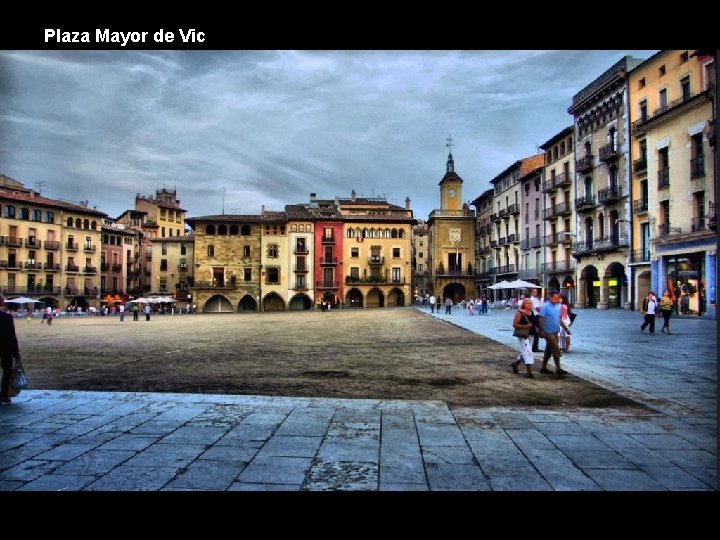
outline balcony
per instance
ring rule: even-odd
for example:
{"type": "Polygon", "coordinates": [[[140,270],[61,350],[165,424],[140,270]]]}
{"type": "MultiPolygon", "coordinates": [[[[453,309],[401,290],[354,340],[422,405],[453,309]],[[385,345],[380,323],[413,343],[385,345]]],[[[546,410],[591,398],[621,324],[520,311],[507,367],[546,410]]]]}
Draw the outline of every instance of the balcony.
{"type": "Polygon", "coordinates": [[[544,209],[543,212],[543,220],[551,220],[556,218],[555,212],[555,208],[553,207],[549,207],[551,208],[544,209]]]}
{"type": "Polygon", "coordinates": [[[498,241],[496,240],[491,240],[490,242],[490,246],[491,248],[495,248],[499,247],[498,241]]]}
{"type": "Polygon", "coordinates": [[[542,240],[542,236],[535,236],[530,238],[530,248],[537,248],[541,247],[542,240]]]}
{"type": "Polygon", "coordinates": [[[145,260],[147,261],[151,261],[152,259],[152,254],[151,252],[147,252],[145,255],[145,260]]]}
{"type": "Polygon", "coordinates": [[[65,249],[68,251],[78,251],[78,244],[71,242],[67,242],[65,245],[65,249]]]}
{"type": "Polygon", "coordinates": [[[507,211],[508,215],[512,215],[519,214],[520,212],[519,205],[515,203],[514,203],[509,206],[508,205],[507,211]]]}
{"type": "Polygon", "coordinates": [[[581,158],[576,161],[576,171],[580,172],[584,172],[593,168],[594,155],[589,154],[581,158]]]}
{"type": "Polygon", "coordinates": [[[122,270],[122,265],[120,264],[112,264],[111,268],[113,272],[121,272],[122,270]]]}
{"type": "Polygon", "coordinates": [[[336,265],[338,261],[337,257],[320,257],[319,260],[319,264],[322,265],[336,265]]]}
{"type": "Polygon", "coordinates": [[[556,245],[558,241],[557,239],[557,235],[555,234],[549,234],[551,235],[546,235],[544,238],[544,244],[547,246],[551,246],[556,245]]]}
{"type": "Polygon", "coordinates": [[[502,218],[500,214],[498,213],[492,213],[490,217],[491,221],[494,222],[500,221],[502,218]]]}
{"type": "Polygon", "coordinates": [[[502,246],[507,244],[508,242],[507,238],[505,237],[501,237],[498,241],[498,246],[502,246]]]}
{"type": "Polygon", "coordinates": [[[506,265],[494,268],[495,272],[493,272],[497,275],[506,274],[512,274],[516,273],[516,268],[514,264],[508,264],[510,265],[506,265]]]}
{"type": "Polygon", "coordinates": [[[97,267],[91,266],[85,266],[84,269],[84,273],[89,274],[96,274],[97,272],[97,267]]]}
{"type": "Polygon", "coordinates": [[[305,282],[301,282],[299,283],[295,283],[292,288],[293,290],[300,291],[304,291],[308,290],[307,284],[305,282]]]}
{"type": "Polygon", "coordinates": [[[571,244],[573,240],[574,236],[572,233],[565,231],[561,232],[557,232],[556,234],[558,243],[561,244],[571,244]]]}
{"type": "Polygon", "coordinates": [[[557,273],[574,272],[577,268],[576,262],[573,260],[565,260],[561,261],[555,261],[544,263],[542,265],[542,273],[557,273]]]}
{"type": "Polygon", "coordinates": [[[596,205],[595,198],[594,196],[587,196],[583,197],[575,198],[575,205],[576,211],[586,211],[594,209],[596,205]]]}
{"type": "Polygon", "coordinates": [[[629,247],[629,238],[627,234],[618,234],[616,235],[612,235],[601,238],[594,239],[594,249],[596,252],[603,251],[611,251],[623,247],[629,247]]]}
{"type": "Polygon", "coordinates": [[[29,248],[38,249],[42,248],[41,247],[41,241],[36,238],[29,238],[25,239],[25,246],[29,248]]]}
{"type": "Polygon", "coordinates": [[[345,281],[346,285],[358,284],[365,285],[378,284],[382,284],[405,285],[405,280],[400,278],[392,279],[385,276],[371,276],[364,278],[357,276],[346,276],[345,281]]]}
{"type": "Polygon", "coordinates": [[[45,242],[44,240],[44,249],[54,251],[59,249],[60,247],[60,242],[56,241],[50,241],[46,240],[45,242]]]}
{"type": "Polygon", "coordinates": [[[476,214],[474,210],[456,210],[440,209],[436,209],[431,212],[429,217],[430,219],[438,217],[475,217],[476,214]]]}
{"type": "Polygon", "coordinates": [[[530,249],[530,239],[528,238],[523,238],[521,241],[520,249],[522,250],[526,250],[530,249]]]}
{"type": "Polygon", "coordinates": [[[621,185],[616,186],[612,186],[598,191],[598,202],[601,204],[606,204],[621,200],[624,196],[623,190],[621,185]]]}
{"type": "Polygon", "coordinates": [[[304,255],[309,254],[309,251],[307,247],[303,246],[296,246],[293,251],[294,254],[300,255],[304,255]]]}
{"type": "Polygon", "coordinates": [[[0,286],[0,293],[7,295],[56,295],[60,294],[60,287],[47,286],[43,285],[38,285],[32,286],[33,285],[24,287],[22,286],[0,286]]]}
{"type": "Polygon", "coordinates": [[[648,209],[648,200],[642,199],[633,201],[633,214],[642,214],[647,213],[648,209]]]}
{"type": "Polygon", "coordinates": [[[61,265],[58,263],[45,263],[44,268],[46,272],[59,272],[61,268],[60,269],[61,265]]]}
{"type": "Polygon", "coordinates": [[[331,236],[322,236],[321,240],[321,244],[326,245],[334,245],[335,243],[335,236],[333,235],[331,236]]]}
{"type": "Polygon", "coordinates": [[[518,243],[520,242],[520,240],[517,234],[510,234],[507,238],[507,242],[511,244],[518,243]]]}
{"type": "Polygon", "coordinates": [[[640,249],[638,250],[632,250],[629,255],[629,263],[650,263],[650,251],[647,249],[640,249]]]}
{"type": "Polygon", "coordinates": [[[475,272],[458,269],[452,269],[448,270],[442,269],[437,269],[436,274],[437,277],[444,276],[450,276],[469,277],[473,277],[475,272]]]}
{"type": "Polygon", "coordinates": [[[294,265],[293,266],[293,271],[299,273],[306,273],[309,271],[309,267],[307,265],[303,264],[296,264],[294,265]]]}
{"type": "Polygon", "coordinates": [[[570,203],[566,202],[562,202],[555,205],[555,214],[559,216],[568,216],[572,214],[572,208],[570,203]]]}
{"type": "Polygon", "coordinates": [[[319,281],[316,281],[316,288],[319,289],[337,289],[339,285],[339,282],[330,280],[329,281],[323,280],[319,281]]]}
{"type": "Polygon", "coordinates": [[[601,147],[599,151],[599,157],[601,161],[607,162],[618,158],[619,154],[619,150],[616,143],[611,142],[601,147]]]}
{"type": "Polygon", "coordinates": [[[572,179],[568,174],[562,173],[558,175],[553,179],[553,185],[555,188],[566,187],[570,186],[572,183],[572,179]]]}
{"type": "Polygon", "coordinates": [[[690,176],[691,180],[701,178],[705,176],[705,172],[704,155],[700,154],[695,158],[690,161],[690,176]]]}
{"type": "Polygon", "coordinates": [[[65,267],[65,271],[70,272],[78,272],[81,270],[80,269],[77,265],[73,264],[67,264],[65,267]]]}
{"type": "Polygon", "coordinates": [[[5,236],[5,244],[10,247],[22,247],[23,242],[22,238],[9,236],[5,236]]]}
{"type": "Polygon", "coordinates": [[[30,270],[41,270],[42,268],[42,264],[38,262],[26,262],[25,265],[25,269],[30,270]]]}
{"type": "Polygon", "coordinates": [[[667,167],[658,171],[658,189],[668,188],[670,185],[669,167],[667,167]]]}
{"type": "Polygon", "coordinates": [[[72,286],[66,286],[63,290],[64,295],[67,296],[74,296],[78,295],[78,290],[76,287],[72,286]]]}
{"type": "Polygon", "coordinates": [[[368,264],[371,265],[380,265],[384,264],[384,256],[369,256],[368,259],[368,264]]]}
{"type": "Polygon", "coordinates": [[[552,179],[543,183],[541,191],[543,192],[541,193],[546,193],[551,191],[555,189],[555,187],[552,179]]]}
{"type": "Polygon", "coordinates": [[[699,217],[691,219],[691,232],[697,232],[701,231],[708,230],[706,217],[699,217]]]}
{"type": "Polygon", "coordinates": [[[110,266],[108,263],[104,263],[103,261],[100,266],[101,271],[104,272],[108,271],[110,266]]]}
{"type": "Polygon", "coordinates": [[[96,246],[94,245],[89,244],[85,244],[83,247],[84,252],[90,253],[94,253],[96,250],[96,246]]]}
{"type": "Polygon", "coordinates": [[[491,252],[491,248],[488,246],[483,246],[478,248],[477,247],[476,253],[479,255],[486,255],[490,253],[491,252]]]}
{"type": "Polygon", "coordinates": [[[647,171],[647,158],[640,158],[633,161],[633,170],[634,172],[639,174],[647,171]]]}

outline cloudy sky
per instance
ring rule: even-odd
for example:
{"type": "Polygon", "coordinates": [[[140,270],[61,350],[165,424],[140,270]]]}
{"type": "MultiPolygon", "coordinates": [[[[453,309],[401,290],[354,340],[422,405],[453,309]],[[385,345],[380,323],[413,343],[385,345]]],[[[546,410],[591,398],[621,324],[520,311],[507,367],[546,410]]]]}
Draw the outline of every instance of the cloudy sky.
{"type": "Polygon", "coordinates": [[[174,187],[189,216],[221,213],[225,188],[225,213],[258,213],[261,206],[281,210],[286,203],[305,202],[313,191],[321,198],[347,197],[352,189],[362,196],[383,196],[401,206],[408,195],[416,217],[424,218],[439,205],[438,183],[445,172],[448,134],[453,135],[456,170],[464,180],[463,198],[470,201],[490,186],[488,181],[516,160],[537,153],[537,147],[573,121],[566,111],[572,96],[626,54],[645,59],[656,51],[482,51],[392,52],[90,51],[0,51],[0,172],[33,187],[43,181],[42,195],[75,201],[84,200],[113,217],[133,206],[135,193],[153,194],[158,186],[174,187]]]}

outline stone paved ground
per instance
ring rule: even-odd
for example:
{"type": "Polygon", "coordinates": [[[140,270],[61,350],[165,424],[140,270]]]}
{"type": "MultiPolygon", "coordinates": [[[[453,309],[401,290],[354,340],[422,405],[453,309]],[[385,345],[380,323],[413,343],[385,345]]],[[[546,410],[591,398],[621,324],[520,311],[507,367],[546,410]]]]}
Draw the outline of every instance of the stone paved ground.
{"type": "MultiPolygon", "coordinates": [[[[581,311],[574,328],[573,351],[566,356],[564,368],[643,402],[648,408],[618,409],[514,408],[448,408],[443,402],[358,400],[212,395],[25,390],[11,406],[0,407],[0,490],[571,490],[711,490],[717,487],[717,426],[715,321],[673,320],[674,334],[650,336],[639,333],[639,315],[625,312],[581,311]]],[[[511,343],[508,311],[475,318],[457,309],[453,315],[439,317],[505,343],[511,343]]]]}

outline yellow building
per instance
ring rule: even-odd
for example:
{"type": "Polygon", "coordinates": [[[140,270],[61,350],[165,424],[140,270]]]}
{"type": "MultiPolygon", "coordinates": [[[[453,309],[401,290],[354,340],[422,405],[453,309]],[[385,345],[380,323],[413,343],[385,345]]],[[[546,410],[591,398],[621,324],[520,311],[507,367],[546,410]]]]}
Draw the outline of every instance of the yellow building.
{"type": "Polygon", "coordinates": [[[288,291],[291,286],[291,279],[288,236],[287,231],[287,217],[284,211],[277,212],[273,211],[268,211],[263,208],[261,215],[262,222],[261,251],[261,311],[286,311],[288,304],[288,291]]]}
{"type": "Polygon", "coordinates": [[[84,205],[46,198],[7,176],[0,175],[0,285],[3,295],[20,295],[38,299],[47,305],[63,309],[72,305],[86,309],[91,306],[98,308],[100,304],[100,261],[101,227],[105,214],[84,205]]]}
{"type": "Polygon", "coordinates": [[[475,254],[475,214],[462,199],[462,187],[463,181],[454,170],[454,160],[450,152],[446,165],[446,172],[439,183],[441,208],[431,211],[428,221],[428,239],[430,247],[430,292],[437,297],[439,303],[449,296],[455,303],[476,296],[473,265],[475,254]]]}
{"type": "Polygon", "coordinates": [[[385,198],[371,198],[357,197],[353,189],[350,199],[337,199],[343,225],[342,257],[341,262],[344,281],[345,307],[395,307],[410,305],[412,301],[412,227],[415,223],[408,198],[404,208],[387,202],[385,198]]]}
{"type": "Polygon", "coordinates": [[[633,242],[631,260],[635,290],[635,305],[639,306],[649,290],[660,294],[667,288],[672,289],[677,299],[677,311],[681,314],[715,317],[716,235],[714,227],[714,149],[711,145],[713,113],[713,83],[716,78],[713,56],[697,54],[692,50],[662,50],[637,67],[630,74],[633,169],[632,185],[633,209],[633,242]]]}
{"type": "Polygon", "coordinates": [[[189,295],[189,286],[193,282],[194,268],[194,233],[189,235],[160,238],[155,238],[150,241],[152,256],[150,262],[151,274],[154,278],[150,292],[151,294],[166,295],[172,295],[178,302],[177,308],[183,308],[187,302],[193,300],[189,295]]]}

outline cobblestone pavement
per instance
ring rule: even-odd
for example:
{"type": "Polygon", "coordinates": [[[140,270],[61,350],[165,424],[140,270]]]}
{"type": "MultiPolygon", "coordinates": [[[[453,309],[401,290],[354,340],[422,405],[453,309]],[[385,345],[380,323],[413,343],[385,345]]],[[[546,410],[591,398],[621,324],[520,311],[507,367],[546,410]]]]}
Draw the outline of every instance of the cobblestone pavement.
{"type": "MultiPolygon", "coordinates": [[[[0,407],[0,490],[588,490],[713,490],[717,484],[717,384],[715,320],[673,320],[671,336],[640,334],[640,316],[633,312],[582,310],[573,328],[572,351],[563,358],[563,369],[632,398],[646,406],[626,409],[508,408],[463,408],[450,410],[444,403],[431,401],[396,401],[183,394],[126,393],[31,390],[23,392],[10,406],[0,407]]],[[[501,311],[474,317],[454,307],[452,315],[430,315],[514,346],[510,328],[511,312],[501,311]]]]}

